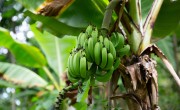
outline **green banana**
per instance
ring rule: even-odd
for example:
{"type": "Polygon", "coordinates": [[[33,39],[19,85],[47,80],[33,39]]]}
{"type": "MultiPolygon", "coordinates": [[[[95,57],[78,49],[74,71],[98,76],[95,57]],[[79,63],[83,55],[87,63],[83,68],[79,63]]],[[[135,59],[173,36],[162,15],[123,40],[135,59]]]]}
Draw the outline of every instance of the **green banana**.
{"type": "MultiPolygon", "coordinates": [[[[103,47],[104,47],[103,43],[100,42],[100,50],[101,52],[103,47]]],[[[101,55],[102,57],[102,54],[101,55]]]]}
{"type": "Polygon", "coordinates": [[[108,53],[107,56],[107,63],[104,69],[107,70],[108,70],[113,66],[114,60],[113,55],[110,53],[108,53]]]}
{"type": "Polygon", "coordinates": [[[75,71],[75,75],[78,76],[80,76],[79,71],[80,73],[80,60],[81,54],[81,50],[76,53],[75,54],[73,60],[73,67],[75,71]]]}
{"type": "Polygon", "coordinates": [[[75,52],[74,54],[74,52],[69,56],[68,61],[68,68],[67,75],[68,79],[72,82],[77,82],[78,80],[77,75],[75,73],[73,66],[73,60],[75,52]]]}
{"type": "Polygon", "coordinates": [[[98,33],[97,27],[95,27],[92,32],[91,35],[95,44],[96,41],[97,43],[98,33]]]}
{"type": "Polygon", "coordinates": [[[112,54],[114,59],[116,58],[116,51],[114,46],[110,40],[109,45],[109,50],[111,54],[112,54]]]}
{"type": "Polygon", "coordinates": [[[118,44],[117,37],[114,31],[111,35],[110,39],[114,46],[115,48],[118,44]]]}
{"type": "Polygon", "coordinates": [[[71,77],[72,72],[71,74],[69,70],[67,73],[67,75],[68,79],[72,82],[74,83],[79,81],[79,79],[72,76],[71,77]]]}
{"type": "Polygon", "coordinates": [[[80,42],[81,44],[81,38],[83,33],[80,33],[77,39],[77,43],[76,41],[77,45],[76,46],[77,48],[81,46],[80,42]]]}
{"type": "Polygon", "coordinates": [[[102,44],[104,39],[102,35],[99,36],[99,40],[102,44]]]}
{"type": "Polygon", "coordinates": [[[88,48],[90,55],[94,62],[94,47],[93,40],[94,39],[90,38],[88,40],[88,48]]]}
{"type": "Polygon", "coordinates": [[[124,47],[120,49],[120,51],[118,53],[120,57],[122,57],[129,54],[130,50],[130,46],[128,45],[124,45],[124,47]]]}
{"type": "Polygon", "coordinates": [[[116,46],[114,47],[117,47],[119,43],[120,37],[118,36],[117,35],[118,32],[115,32],[116,40],[116,46]]]}
{"type": "Polygon", "coordinates": [[[94,59],[96,64],[99,65],[101,61],[101,47],[100,42],[98,42],[95,44],[94,51],[94,59]]]}
{"type": "Polygon", "coordinates": [[[88,50],[88,40],[86,40],[85,43],[85,49],[86,57],[87,61],[92,62],[94,61],[92,59],[90,53],[88,50]]]}
{"type": "Polygon", "coordinates": [[[73,74],[75,73],[71,65],[72,60],[73,56],[71,54],[68,59],[68,69],[69,75],[70,73],[72,77],[76,77],[77,76],[73,74]]]}
{"type": "Polygon", "coordinates": [[[87,34],[90,35],[91,35],[91,34],[93,30],[93,26],[91,25],[89,25],[86,29],[87,34]]]}
{"type": "Polygon", "coordinates": [[[119,67],[120,63],[121,63],[120,58],[116,58],[116,59],[113,65],[114,66],[114,70],[115,70],[119,67]]]}
{"type": "Polygon", "coordinates": [[[69,67],[72,72],[73,75],[77,77],[78,75],[78,73],[76,73],[73,63],[74,61],[75,52],[73,52],[72,55],[73,56],[69,58],[71,58],[69,63],[69,67]]]}
{"type": "Polygon", "coordinates": [[[81,36],[80,42],[79,43],[82,48],[84,45],[84,43],[87,38],[87,34],[85,33],[84,32],[81,36]]]}
{"type": "Polygon", "coordinates": [[[102,74],[96,73],[95,75],[95,79],[100,82],[106,82],[110,80],[112,76],[113,70],[114,72],[114,67],[112,66],[106,73],[102,74]]]}
{"type": "Polygon", "coordinates": [[[110,42],[108,38],[106,36],[104,39],[104,44],[108,51],[109,51],[109,42],[110,42]]]}
{"type": "Polygon", "coordinates": [[[107,48],[103,47],[102,50],[102,55],[101,59],[102,57],[100,66],[103,70],[107,63],[107,48]]]}
{"type": "Polygon", "coordinates": [[[124,44],[124,36],[122,34],[118,33],[116,33],[116,34],[119,39],[118,40],[118,44],[116,48],[117,52],[118,51],[122,48],[123,48],[124,44]]]}
{"type": "Polygon", "coordinates": [[[86,74],[87,76],[86,72],[87,62],[86,61],[86,57],[82,56],[84,57],[81,57],[80,62],[80,74],[82,78],[86,78],[86,74]]]}

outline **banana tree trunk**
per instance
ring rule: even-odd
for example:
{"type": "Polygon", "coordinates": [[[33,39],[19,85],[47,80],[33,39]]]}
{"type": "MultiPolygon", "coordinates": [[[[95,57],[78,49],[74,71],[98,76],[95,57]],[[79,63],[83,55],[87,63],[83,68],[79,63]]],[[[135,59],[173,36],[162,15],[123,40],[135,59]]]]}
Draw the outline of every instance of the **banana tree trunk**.
{"type": "MultiPolygon", "coordinates": [[[[126,60],[125,66],[121,65],[119,71],[120,69],[120,73],[122,80],[122,81],[127,93],[120,96],[122,98],[126,100],[129,110],[157,110],[159,109],[158,104],[158,91],[157,76],[156,65],[156,61],[155,61],[148,56],[150,55],[145,55],[138,57],[134,56],[127,62],[129,60],[126,60]]],[[[113,96],[117,98],[119,96],[113,96]]]]}

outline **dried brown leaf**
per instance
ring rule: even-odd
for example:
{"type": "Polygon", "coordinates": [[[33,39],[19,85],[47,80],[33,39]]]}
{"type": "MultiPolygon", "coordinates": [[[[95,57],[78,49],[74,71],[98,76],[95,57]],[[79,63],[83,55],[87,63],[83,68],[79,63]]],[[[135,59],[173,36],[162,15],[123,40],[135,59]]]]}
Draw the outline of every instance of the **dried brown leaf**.
{"type": "Polygon", "coordinates": [[[56,16],[60,14],[60,12],[61,12],[67,8],[74,0],[46,0],[37,10],[37,14],[40,14],[46,16],[56,16]]]}
{"type": "Polygon", "coordinates": [[[127,67],[127,69],[129,73],[131,78],[131,82],[133,86],[133,90],[135,91],[137,86],[137,79],[136,75],[139,75],[137,74],[136,73],[136,65],[131,65],[127,67]]]}
{"type": "Polygon", "coordinates": [[[180,80],[178,76],[170,62],[169,62],[167,58],[159,48],[154,44],[151,45],[144,50],[141,54],[142,55],[146,54],[155,53],[158,57],[162,58],[161,59],[164,63],[167,68],[175,80],[179,87],[180,87],[180,80]]]}

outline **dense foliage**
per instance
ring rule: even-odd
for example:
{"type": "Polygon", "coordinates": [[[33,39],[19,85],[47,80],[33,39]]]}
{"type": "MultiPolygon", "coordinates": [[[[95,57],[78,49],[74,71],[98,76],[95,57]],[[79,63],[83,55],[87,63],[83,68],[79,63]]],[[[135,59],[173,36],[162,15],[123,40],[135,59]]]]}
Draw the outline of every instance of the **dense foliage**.
{"type": "MultiPolygon", "coordinates": [[[[0,3],[0,109],[6,110],[10,109],[37,110],[52,109],[59,91],[68,84],[66,74],[68,58],[73,48],[77,46],[76,38],[83,29],[84,32],[86,28],[90,23],[100,28],[101,26],[106,6],[109,3],[108,0],[76,0],[55,19],[54,17],[47,17],[34,14],[35,9],[42,4],[43,0],[1,0],[0,3]]],[[[155,25],[152,37],[152,42],[156,43],[162,50],[173,65],[177,73],[180,73],[180,69],[178,65],[180,62],[180,42],[179,25],[180,17],[177,13],[180,8],[179,1],[172,2],[165,0],[163,4],[156,22],[155,25]]],[[[160,59],[156,55],[151,55],[157,62],[159,93],[159,105],[162,110],[171,109],[177,110],[180,109],[180,104],[179,89],[172,77],[160,59]]],[[[93,102],[88,109],[103,109],[107,107],[107,94],[103,94],[107,86],[105,83],[100,83],[99,87],[93,87],[93,102]]],[[[142,6],[143,22],[148,14],[152,2],[148,1],[142,1],[142,6]]],[[[72,106],[78,109],[82,107],[86,108],[88,105],[81,101],[72,106]]],[[[120,108],[127,108],[125,101],[121,99],[120,103],[117,103],[120,108]]],[[[123,93],[125,90],[120,79],[118,83],[119,86],[118,90],[123,93]]],[[[89,81],[86,85],[81,88],[87,93],[83,94],[86,96],[89,89],[89,81]]],[[[117,17],[117,15],[113,11],[112,25],[117,17]]],[[[83,100],[82,95],[78,95],[78,100],[83,100]]],[[[64,104],[67,106],[66,102],[71,103],[65,100],[64,104]]]]}

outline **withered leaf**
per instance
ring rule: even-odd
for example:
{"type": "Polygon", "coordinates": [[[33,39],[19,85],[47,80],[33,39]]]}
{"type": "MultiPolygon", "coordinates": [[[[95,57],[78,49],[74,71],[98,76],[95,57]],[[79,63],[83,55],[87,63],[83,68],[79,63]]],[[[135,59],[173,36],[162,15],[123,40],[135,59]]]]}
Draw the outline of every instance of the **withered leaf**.
{"type": "Polygon", "coordinates": [[[46,0],[37,10],[37,14],[40,14],[46,16],[55,16],[59,15],[59,13],[66,9],[74,0],[46,0]]]}

